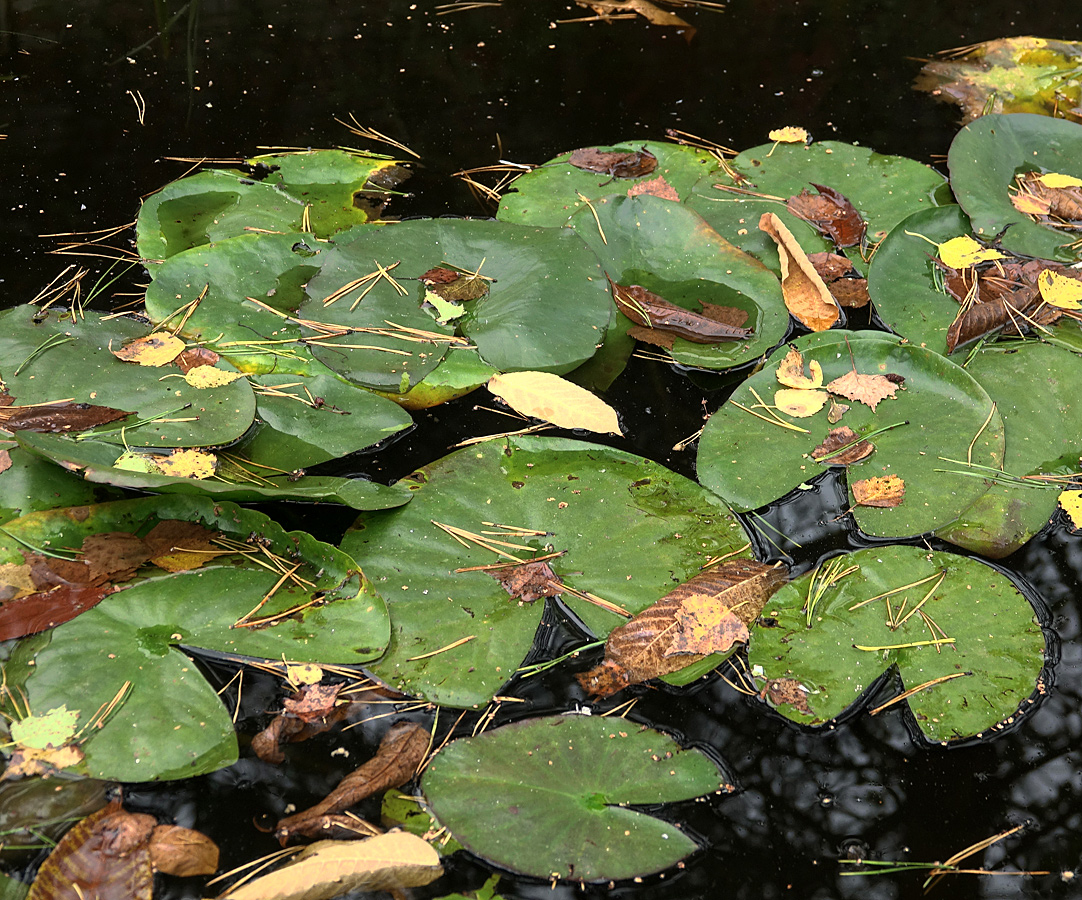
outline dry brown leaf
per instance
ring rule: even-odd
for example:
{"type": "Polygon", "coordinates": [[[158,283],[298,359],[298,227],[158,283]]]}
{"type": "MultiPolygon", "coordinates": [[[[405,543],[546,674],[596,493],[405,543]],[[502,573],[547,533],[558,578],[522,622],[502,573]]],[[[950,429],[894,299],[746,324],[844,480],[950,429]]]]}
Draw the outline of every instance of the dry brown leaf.
{"type": "Polygon", "coordinates": [[[80,553],[82,558],[89,567],[89,582],[96,584],[127,581],[135,575],[136,570],[148,560],[151,554],[144,540],[129,532],[106,532],[89,535],[84,539],[80,553]]]}
{"type": "Polygon", "coordinates": [[[214,366],[220,359],[219,354],[204,347],[194,347],[183,350],[173,362],[184,373],[201,366],[209,365],[214,366]]]}
{"type": "MultiPolygon", "coordinates": [[[[669,338],[668,347],[672,346],[671,337],[679,337],[695,343],[710,344],[730,340],[744,340],[752,335],[754,331],[733,325],[732,321],[744,322],[747,318],[747,311],[702,303],[703,313],[698,313],[681,307],[638,285],[620,285],[610,280],[614,301],[619,311],[637,325],[653,331],[665,333],[669,338]]],[[[630,331],[636,336],[643,334],[641,328],[630,331]]]]}
{"type": "Polygon", "coordinates": [[[596,696],[608,696],[628,686],[682,669],[710,653],[728,650],[734,641],[746,640],[748,625],[755,621],[769,597],[787,580],[785,568],[748,560],[730,560],[691,578],[623,625],[613,630],[606,641],[604,661],[594,669],[576,676],[581,685],[596,696]],[[691,632],[687,637],[680,637],[686,627],[691,632]]]}
{"type": "Polygon", "coordinates": [[[350,712],[351,702],[338,703],[337,698],[342,685],[321,685],[317,683],[305,685],[283,701],[283,712],[276,716],[267,727],[253,737],[251,746],[253,751],[262,761],[280,765],[286,758],[281,748],[281,744],[300,742],[326,732],[343,720],[350,712]]]}
{"type": "Polygon", "coordinates": [[[526,371],[493,375],[488,382],[489,390],[521,414],[541,419],[562,428],[583,429],[597,433],[622,434],[616,412],[602,400],[583,388],[552,373],[526,371]]]}
{"type": "Polygon", "coordinates": [[[2,473],[10,468],[12,464],[9,449],[0,449],[0,473],[2,473]]]}
{"type": "Polygon", "coordinates": [[[49,747],[42,749],[32,747],[18,746],[11,751],[3,772],[0,776],[0,781],[19,779],[34,776],[49,776],[76,765],[84,760],[85,756],[82,750],[76,745],[66,745],[59,747],[49,747]]]}
{"type": "Polygon", "coordinates": [[[498,580],[510,596],[527,603],[531,603],[541,598],[554,596],[560,593],[560,580],[547,561],[526,562],[518,565],[485,570],[487,574],[498,580]]]}
{"type": "Polygon", "coordinates": [[[827,436],[810,454],[813,459],[828,465],[850,465],[864,460],[874,452],[874,446],[870,441],[860,439],[859,435],[846,425],[829,431],[827,436]]]}
{"type": "Polygon", "coordinates": [[[874,411],[881,400],[895,397],[897,384],[883,375],[857,373],[854,369],[826,385],[827,391],[867,405],[874,411]]]}
{"type": "Polygon", "coordinates": [[[41,632],[70,620],[98,604],[112,589],[111,585],[98,585],[82,583],[60,584],[50,589],[7,600],[0,605],[0,642],[41,632]]]}
{"type": "Polygon", "coordinates": [[[812,183],[819,193],[814,195],[803,189],[800,194],[790,197],[786,203],[790,212],[813,225],[822,235],[832,240],[839,249],[861,244],[866,232],[867,225],[848,199],[830,187],[812,183]]]}
{"type": "Polygon", "coordinates": [[[823,331],[832,327],[840,319],[840,309],[829,290],[790,231],[775,213],[764,213],[759,220],[759,228],[773,239],[777,245],[781,264],[783,297],[787,308],[797,320],[814,332],[823,331]]]}
{"type": "Polygon", "coordinates": [[[790,346],[788,353],[779,366],[775,373],[777,381],[787,387],[803,390],[808,389],[816,389],[822,387],[824,379],[820,363],[815,360],[811,361],[809,367],[811,373],[810,377],[804,374],[804,360],[802,354],[796,347],[790,346]]]}
{"type": "Polygon", "coordinates": [[[863,308],[870,302],[867,281],[846,257],[828,252],[809,254],[809,260],[826,285],[839,305],[844,308],[863,308]]]}
{"type": "Polygon", "coordinates": [[[79,432],[130,416],[131,412],[92,404],[68,402],[30,406],[7,406],[0,415],[0,426],[11,432],[22,430],[37,432],[60,433],[79,432]]]}
{"type": "Polygon", "coordinates": [[[595,148],[582,148],[570,153],[569,163],[578,168],[616,178],[637,178],[651,173],[657,168],[657,158],[644,148],[638,151],[602,151],[595,148]]]}
{"type": "Polygon", "coordinates": [[[665,179],[663,175],[636,183],[627,190],[627,196],[632,197],[645,194],[680,203],[680,198],[676,190],[665,179]]]}
{"type": "Polygon", "coordinates": [[[1019,193],[1011,195],[1012,203],[1021,211],[1029,213],[1029,209],[1020,210],[1018,198],[1032,206],[1045,209],[1035,216],[1041,224],[1072,230],[1082,229],[1082,186],[1077,178],[1051,173],[1028,172],[1016,176],[1019,193]]]}
{"type": "Polygon", "coordinates": [[[138,338],[126,344],[118,350],[109,349],[113,355],[122,360],[149,367],[160,367],[171,363],[186,348],[183,340],[165,332],[161,332],[138,338]]]}
{"type": "Polygon", "coordinates": [[[187,571],[200,567],[207,562],[231,552],[213,543],[220,533],[195,522],[183,520],[162,520],[155,525],[144,539],[151,553],[150,562],[162,569],[171,572],[187,571]]]}
{"type": "Polygon", "coordinates": [[[809,716],[813,714],[807,700],[808,691],[796,678],[784,677],[767,681],[760,693],[760,697],[768,700],[773,706],[790,705],[809,716]]]}
{"type": "Polygon", "coordinates": [[[241,886],[227,895],[229,900],[329,900],[351,891],[379,891],[421,886],[433,881],[443,873],[438,852],[422,838],[406,832],[391,832],[358,841],[319,841],[306,847],[286,865],[241,886]]]}
{"type": "Polygon", "coordinates": [[[814,390],[780,389],[774,394],[774,405],[778,410],[796,418],[806,418],[816,414],[826,405],[829,396],[825,391],[814,390]]]}
{"type": "Polygon", "coordinates": [[[882,477],[874,477],[855,482],[851,485],[856,505],[880,508],[893,508],[898,506],[903,502],[905,489],[904,481],[897,475],[889,475],[882,477]]]}
{"type": "Polygon", "coordinates": [[[184,877],[213,874],[218,869],[219,849],[215,842],[200,832],[176,825],[157,825],[151,833],[149,843],[150,858],[154,869],[173,876],[184,877]]]}

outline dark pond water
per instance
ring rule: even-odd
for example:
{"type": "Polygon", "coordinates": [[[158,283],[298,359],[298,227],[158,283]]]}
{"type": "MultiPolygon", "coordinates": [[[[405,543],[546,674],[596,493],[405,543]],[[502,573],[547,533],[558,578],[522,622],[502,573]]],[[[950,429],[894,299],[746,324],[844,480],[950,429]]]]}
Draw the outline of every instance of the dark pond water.
{"type": "MultiPolygon", "coordinates": [[[[252,155],[258,147],[358,145],[333,118],[351,115],[412,147],[423,159],[395,215],[487,214],[451,173],[504,158],[538,163],[566,149],[628,138],[659,138],[671,126],[738,148],[760,144],[771,127],[799,123],[821,138],[833,137],[928,161],[947,152],[955,114],[909,89],[919,58],[945,48],[1017,33],[1078,39],[1082,15],[1068,4],[876,2],[732,2],[724,13],[686,12],[699,30],[694,40],[634,20],[599,26],[558,22],[587,14],[571,4],[523,0],[442,15],[433,0],[364,0],[360,2],[105,1],[0,0],[0,160],[0,232],[6,257],[0,267],[0,303],[26,302],[71,260],[50,256],[41,234],[90,230],[131,221],[141,196],[181,174],[187,166],[163,158],[252,155]],[[146,102],[142,124],[131,92],[146,102]]],[[[716,679],[692,689],[676,704],[669,693],[643,690],[634,714],[716,752],[742,790],[733,796],[669,811],[705,844],[682,872],[612,889],[557,887],[506,877],[499,889],[509,897],[596,895],[642,898],[907,897],[919,895],[919,874],[841,878],[836,860],[843,855],[934,861],[1007,827],[1025,823],[1026,830],[972,860],[973,864],[1052,872],[1040,878],[960,876],[936,890],[949,897],[1082,896],[1066,872],[1082,868],[1082,642],[1079,617],[1082,541],[1056,525],[1003,564],[1031,593],[1061,643],[1052,688],[1039,708],[992,742],[945,749],[916,742],[901,710],[812,733],[787,724],[716,679]]],[[[350,765],[329,755],[337,742],[362,755],[379,741],[378,727],[295,747],[284,775],[249,757],[230,769],[190,783],[127,790],[128,805],[207,831],[223,845],[223,866],[238,864],[277,846],[252,821],[277,817],[287,802],[304,805],[322,795],[350,765]]],[[[693,475],[693,450],[672,451],[724,397],[719,385],[693,381],[658,364],[635,362],[606,398],[624,414],[630,436],[621,446],[693,475]]],[[[388,480],[440,456],[459,438],[500,428],[467,399],[435,410],[389,451],[347,461],[346,470],[388,480]]],[[[771,511],[772,524],[803,543],[800,568],[813,566],[819,553],[857,544],[841,525],[825,525],[846,503],[827,482],[815,495],[771,511]]],[[[267,510],[285,524],[334,541],[352,516],[285,506],[267,510]]],[[[569,708],[582,697],[555,675],[523,690],[528,713],[569,708]]],[[[250,736],[277,702],[270,684],[247,689],[239,728],[250,736]]],[[[487,874],[477,862],[455,858],[439,893],[478,886],[487,874]]],[[[174,881],[162,887],[173,897],[200,896],[200,888],[174,881]]],[[[228,665],[206,663],[223,685],[233,674],[228,665]]],[[[26,877],[38,860],[22,860],[16,872],[26,877]]],[[[96,259],[73,260],[100,272],[96,259]]]]}

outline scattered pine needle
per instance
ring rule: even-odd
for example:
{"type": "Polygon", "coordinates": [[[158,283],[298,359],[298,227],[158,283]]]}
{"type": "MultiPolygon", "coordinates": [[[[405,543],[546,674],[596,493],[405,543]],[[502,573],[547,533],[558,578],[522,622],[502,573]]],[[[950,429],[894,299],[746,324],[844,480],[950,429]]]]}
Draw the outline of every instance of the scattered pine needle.
{"type": "Polygon", "coordinates": [[[469,635],[435,650],[413,657],[408,658],[407,661],[416,661],[429,658],[456,648],[476,638],[476,635],[469,635]]]}

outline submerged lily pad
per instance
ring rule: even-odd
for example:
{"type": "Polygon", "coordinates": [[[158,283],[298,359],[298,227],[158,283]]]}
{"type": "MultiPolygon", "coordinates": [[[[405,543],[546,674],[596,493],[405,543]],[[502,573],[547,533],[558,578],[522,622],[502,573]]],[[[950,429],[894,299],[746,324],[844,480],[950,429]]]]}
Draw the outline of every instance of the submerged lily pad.
{"type": "Polygon", "coordinates": [[[698,845],[673,824],[627,806],[686,800],[725,789],[716,764],[699,751],[683,748],[669,737],[623,719],[558,716],[519,722],[451,743],[437,754],[423,776],[422,789],[436,817],[466,849],[498,866],[539,878],[562,878],[588,882],[623,879],[662,871],[694,852],[698,845]]]}
{"type": "Polygon", "coordinates": [[[983,116],[961,129],[952,142],[948,156],[952,187],[959,203],[972,220],[974,232],[988,240],[998,237],[1002,247],[1016,253],[1061,261],[1074,261],[1082,256],[1078,241],[1081,234],[1078,227],[1068,229],[1045,226],[1014,207],[1010,199],[1016,176],[1024,172],[1055,173],[1082,178],[1082,125],[1040,115],[1018,113],[983,116]]]}
{"type": "Polygon", "coordinates": [[[349,556],[303,532],[287,532],[263,514],[207,498],[157,497],[31,514],[7,524],[2,549],[8,558],[21,546],[79,547],[88,535],[118,531],[144,534],[160,520],[179,519],[199,522],[238,542],[244,552],[218,557],[196,569],[172,574],[148,566],[133,585],[111,594],[91,610],[52,630],[48,645],[35,654],[33,668],[8,673],[22,685],[31,709],[42,713],[78,698],[81,728],[128,683],[123,704],[85,740],[86,771],[96,777],[127,781],[192,777],[232,763],[236,758],[236,740],[228,712],[179,646],[303,662],[362,663],[379,655],[387,643],[389,624],[386,607],[349,556]],[[281,572],[255,563],[268,560],[267,550],[284,560],[281,572]],[[281,577],[296,564],[300,585],[281,577]],[[251,628],[238,623],[246,619],[263,623],[251,628]]]}
{"type": "Polygon", "coordinates": [[[834,562],[840,570],[854,564],[860,568],[821,593],[809,612],[806,607],[813,579],[824,580],[824,566],[781,588],[770,600],[771,627],[758,627],[751,637],[749,659],[753,671],[771,683],[780,679],[798,703],[779,705],[781,714],[803,724],[820,725],[842,716],[885,671],[896,670],[905,691],[920,688],[906,700],[922,733],[932,741],[948,741],[987,733],[1024,711],[1044,665],[1045,639],[1029,602],[1005,576],[976,560],[916,547],[893,546],[864,549],[834,562]]]}
{"type": "Polygon", "coordinates": [[[141,447],[189,447],[229,443],[244,434],[254,418],[255,403],[250,384],[243,377],[219,387],[200,389],[188,384],[177,369],[147,367],[121,361],[109,351],[147,333],[146,326],[130,318],[106,318],[101,313],[86,312],[74,323],[70,315],[23,305],[0,313],[0,376],[17,404],[28,405],[64,400],[99,405],[129,411],[133,414],[94,431],[98,438],[141,447]]]}
{"type": "Polygon", "coordinates": [[[626,141],[615,145],[595,148],[602,152],[622,152],[633,153],[645,150],[657,158],[657,167],[646,174],[632,178],[618,177],[577,167],[569,162],[572,153],[565,153],[517,177],[502,198],[497,215],[499,220],[513,223],[549,227],[566,225],[576,212],[588,206],[587,202],[611,195],[627,195],[628,190],[661,176],[681,201],[701,179],[715,176],[720,169],[717,159],[703,150],[664,142],[640,141],[626,141]]]}
{"type": "MultiPolygon", "coordinates": [[[[562,439],[520,437],[462,449],[420,470],[409,479],[415,498],[402,510],[362,516],[343,539],[342,548],[359,560],[392,606],[393,632],[388,653],[369,667],[376,676],[407,692],[447,706],[478,706],[486,703],[513,674],[531,648],[543,604],[512,597],[483,567],[557,553],[548,563],[557,577],[569,586],[594,595],[634,615],[695,573],[712,555],[737,554],[746,544],[745,533],[725,506],[710,492],[648,460],[595,444],[562,439]],[[468,538],[461,542],[435,523],[515,545],[486,550],[468,538]]],[[[600,638],[627,619],[564,591],[561,599],[600,638]]]]}
{"type": "Polygon", "coordinates": [[[770,406],[780,385],[775,374],[786,354],[777,352],[763,370],[744,382],[706,424],[699,446],[698,467],[699,480],[742,512],[761,507],[822,472],[825,467],[810,456],[833,428],[847,426],[873,444],[876,452],[847,468],[849,483],[871,477],[899,476],[905,484],[905,500],[894,508],[855,507],[854,516],[864,533],[878,537],[910,536],[940,528],[952,522],[988,488],[982,480],[939,470],[950,467],[940,457],[997,467],[1003,461],[1004,435],[1002,420],[984,389],[965,371],[938,354],[871,333],[822,332],[793,342],[807,361],[821,364],[826,385],[856,369],[860,375],[899,376],[904,380],[895,385],[895,397],[881,400],[874,411],[867,404],[842,398],[849,408],[838,422],[828,422],[829,405],[811,416],[794,418],[770,406]]]}
{"type": "Polygon", "coordinates": [[[247,169],[210,169],[172,182],[143,201],[135,228],[139,255],[149,261],[160,261],[191,248],[258,231],[296,233],[307,227],[320,239],[370,219],[358,195],[366,189],[382,192],[383,188],[368,183],[371,178],[382,183],[389,177],[393,181],[402,170],[388,157],[333,150],[317,150],[257,157],[248,161],[247,169]]]}
{"type": "MultiPolygon", "coordinates": [[[[580,211],[572,220],[572,225],[599,258],[610,278],[621,285],[637,284],[682,307],[700,312],[699,301],[734,308],[748,315],[740,326],[755,331],[748,340],[725,341],[709,345],[676,338],[671,352],[674,359],[684,365],[720,370],[752,363],[778,343],[790,322],[777,278],[757,260],[731,245],[690,208],[650,196],[601,198],[591,210],[580,211]]],[[[625,321],[625,331],[632,323],[625,321]]]]}

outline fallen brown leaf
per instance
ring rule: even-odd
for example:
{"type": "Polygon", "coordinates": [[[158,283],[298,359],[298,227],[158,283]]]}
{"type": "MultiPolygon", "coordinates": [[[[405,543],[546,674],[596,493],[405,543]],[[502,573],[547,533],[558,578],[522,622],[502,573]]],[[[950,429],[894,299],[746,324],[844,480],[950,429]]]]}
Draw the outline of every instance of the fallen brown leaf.
{"type": "Polygon", "coordinates": [[[220,359],[219,354],[204,347],[194,347],[183,350],[173,361],[184,374],[194,368],[207,365],[214,366],[220,359]]]}
{"type": "Polygon", "coordinates": [[[484,570],[487,574],[499,581],[509,595],[523,602],[532,603],[538,599],[557,595],[560,591],[560,580],[546,561],[535,561],[504,568],[484,570]]]}
{"type": "Polygon", "coordinates": [[[627,197],[633,197],[645,194],[655,196],[659,198],[676,202],[680,202],[680,198],[676,190],[665,180],[664,176],[660,175],[654,178],[642,181],[631,186],[627,191],[627,197]]]}
{"type": "MultiPolygon", "coordinates": [[[[610,280],[616,307],[636,325],[658,331],[696,343],[709,344],[729,340],[745,340],[753,334],[752,330],[732,326],[709,316],[704,313],[697,313],[671,303],[660,296],[638,285],[623,286],[610,280]]],[[[747,313],[742,310],[730,310],[735,313],[746,319],[747,313]]],[[[731,309],[715,306],[714,310],[731,309]]]]}
{"type": "Polygon", "coordinates": [[[7,406],[0,415],[0,426],[11,433],[21,430],[35,432],[60,433],[80,432],[130,416],[130,412],[103,406],[70,402],[59,404],[45,404],[30,406],[7,406]]]}
{"type": "Polygon", "coordinates": [[[826,285],[839,305],[844,308],[862,308],[868,305],[870,299],[866,280],[846,257],[828,252],[809,254],[809,260],[826,285]]]}
{"type": "Polygon", "coordinates": [[[175,825],[157,825],[150,834],[149,843],[150,860],[155,870],[174,876],[183,877],[212,874],[218,870],[219,849],[215,842],[199,831],[175,825]]]}
{"type": "Polygon", "coordinates": [[[840,309],[829,290],[790,231],[775,213],[764,213],[759,220],[759,229],[771,237],[777,245],[781,265],[783,298],[787,308],[794,317],[812,331],[824,331],[833,326],[840,318],[840,309]]]}
{"type": "Polygon", "coordinates": [[[584,148],[573,151],[568,162],[578,168],[616,178],[638,178],[652,173],[657,168],[657,158],[650,152],[644,148],[638,151],[602,151],[595,148],[584,148]]]}
{"type": "Polygon", "coordinates": [[[825,439],[815,448],[811,452],[812,458],[827,465],[850,465],[864,460],[874,452],[874,445],[866,440],[861,440],[857,434],[846,425],[829,431],[825,439]],[[848,448],[838,452],[843,447],[848,448]]]}
{"type": "Polygon", "coordinates": [[[881,508],[893,508],[898,506],[903,502],[905,489],[904,481],[897,475],[889,475],[882,477],[874,477],[854,482],[851,486],[856,504],[862,506],[881,508]]]}
{"type": "Polygon", "coordinates": [[[867,225],[848,199],[830,187],[812,183],[819,193],[815,196],[805,189],[798,195],[790,197],[786,203],[789,211],[813,225],[822,235],[832,240],[839,249],[858,245],[863,241],[867,225]]]}
{"type": "Polygon", "coordinates": [[[881,400],[895,397],[897,386],[894,382],[882,375],[857,373],[854,369],[844,375],[831,381],[826,387],[830,392],[867,405],[874,411],[881,400]]]}

